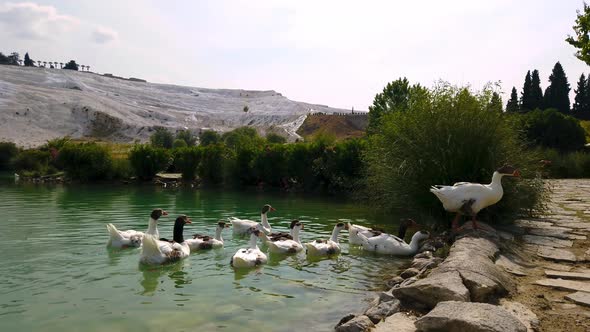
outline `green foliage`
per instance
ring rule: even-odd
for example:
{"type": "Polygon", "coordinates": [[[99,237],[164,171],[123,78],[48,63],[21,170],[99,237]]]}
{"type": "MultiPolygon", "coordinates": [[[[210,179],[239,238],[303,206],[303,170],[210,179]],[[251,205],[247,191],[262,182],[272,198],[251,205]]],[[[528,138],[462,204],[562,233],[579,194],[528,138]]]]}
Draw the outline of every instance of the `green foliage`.
{"type": "Polygon", "coordinates": [[[507,103],[506,108],[506,112],[509,113],[515,113],[519,111],[519,105],[517,91],[515,87],[513,87],[512,90],[510,98],[507,103]]]}
{"type": "Polygon", "coordinates": [[[15,143],[9,142],[0,142],[0,170],[5,170],[10,168],[11,166],[11,162],[16,156],[18,152],[18,148],[16,147],[15,143]]]}
{"type": "Polygon", "coordinates": [[[159,172],[166,170],[171,163],[172,159],[169,150],[162,148],[156,147],[146,144],[136,144],[129,153],[129,160],[132,168],[136,176],[143,180],[150,180],[159,172]]]}
{"type": "Polygon", "coordinates": [[[581,74],[580,78],[577,84],[577,89],[575,89],[575,94],[576,92],[573,108],[573,114],[579,114],[579,112],[585,112],[590,111],[590,80],[587,80],[584,74],[581,74]]]}
{"type": "Polygon", "coordinates": [[[155,130],[154,135],[153,133],[150,137],[150,141],[153,146],[156,147],[164,148],[169,149],[173,147],[174,137],[172,133],[165,128],[161,127],[156,127],[155,130]]]}
{"type": "Polygon", "coordinates": [[[125,158],[112,158],[112,166],[111,173],[108,178],[117,179],[128,179],[132,177],[134,173],[130,163],[129,159],[125,158]]]}
{"type": "Polygon", "coordinates": [[[260,146],[264,144],[264,139],[258,135],[256,129],[249,127],[240,127],[228,132],[224,133],[221,138],[222,140],[228,148],[236,150],[248,146],[260,146]]]}
{"type": "Polygon", "coordinates": [[[530,70],[526,74],[521,95],[520,104],[520,109],[523,111],[529,111],[534,109],[533,106],[534,103],[532,99],[532,80],[530,70]]]}
{"type": "Polygon", "coordinates": [[[226,151],[225,147],[220,144],[216,144],[212,145],[209,145],[203,148],[200,163],[198,170],[198,174],[205,184],[222,184],[224,177],[224,162],[226,151]]]}
{"type": "Polygon", "coordinates": [[[550,84],[547,88],[545,94],[543,104],[545,109],[553,108],[563,113],[569,113],[570,109],[570,101],[569,97],[570,87],[565,73],[561,65],[558,61],[554,67],[552,73],[549,78],[550,84]]]}
{"type": "Polygon", "coordinates": [[[405,78],[400,78],[395,81],[388,83],[381,93],[377,94],[374,99],[372,106],[369,106],[369,122],[367,132],[369,135],[378,130],[383,116],[394,111],[404,111],[411,107],[413,100],[421,100],[421,96],[428,91],[424,88],[417,84],[410,86],[409,81],[405,78]]]}
{"type": "Polygon", "coordinates": [[[531,86],[530,106],[529,110],[542,109],[543,107],[543,92],[540,83],[539,71],[535,69],[532,73],[531,86]]]}
{"type": "Polygon", "coordinates": [[[181,148],[186,147],[188,146],[185,140],[181,139],[175,139],[172,145],[172,147],[176,149],[177,148],[181,148]]]}
{"type": "Polygon", "coordinates": [[[207,130],[202,132],[199,136],[199,141],[201,146],[206,146],[212,144],[216,144],[221,141],[221,136],[216,132],[212,130],[207,130]]]}
{"type": "Polygon", "coordinates": [[[30,150],[25,150],[18,153],[13,162],[14,168],[18,171],[27,171],[37,173],[37,175],[45,174],[48,169],[49,164],[50,156],[49,152],[32,149],[28,149],[30,150]]]}
{"type": "Polygon", "coordinates": [[[102,146],[95,143],[85,143],[83,144],[67,144],[60,149],[57,161],[58,165],[61,165],[69,178],[82,181],[90,181],[107,179],[112,176],[112,170],[113,162],[108,150],[105,146],[102,146]]]}
{"type": "Polygon", "coordinates": [[[188,180],[194,180],[196,175],[200,160],[201,160],[201,148],[196,147],[184,147],[175,149],[173,153],[174,157],[174,165],[175,169],[181,172],[183,179],[188,180]]]}
{"type": "Polygon", "coordinates": [[[182,130],[178,132],[177,131],[176,137],[177,141],[179,139],[184,141],[187,144],[185,145],[191,147],[196,145],[197,137],[188,130],[182,130]]]}
{"type": "Polygon", "coordinates": [[[570,116],[565,115],[552,109],[546,110],[538,110],[525,114],[521,115],[519,119],[521,127],[527,140],[539,146],[558,149],[560,151],[569,151],[581,149],[585,143],[585,131],[580,125],[578,120],[570,116]]]}
{"type": "Polygon", "coordinates": [[[555,149],[547,149],[540,152],[544,160],[550,161],[551,163],[545,166],[543,170],[546,176],[553,178],[590,178],[590,154],[586,151],[579,151],[564,153],[562,153],[555,149]]]}
{"type": "Polygon", "coordinates": [[[287,140],[285,137],[275,133],[269,133],[266,135],[266,139],[268,143],[275,144],[283,144],[287,142],[287,140]]]}
{"type": "Polygon", "coordinates": [[[58,151],[71,142],[71,138],[68,136],[64,136],[66,137],[52,139],[50,140],[40,148],[43,150],[49,150],[54,149],[58,150],[58,151]]]}
{"type": "MultiPolygon", "coordinates": [[[[401,209],[418,213],[439,214],[444,212],[440,203],[427,189],[436,184],[452,184],[460,181],[489,182],[493,171],[506,162],[519,168],[527,179],[534,177],[539,166],[539,157],[526,150],[519,140],[518,133],[500,113],[487,111],[493,92],[488,88],[476,94],[466,88],[459,88],[444,84],[440,84],[422,96],[423,100],[412,104],[406,112],[394,112],[384,117],[381,131],[369,137],[366,160],[367,164],[366,193],[369,201],[386,210],[401,209]]],[[[504,181],[505,195],[504,200],[480,213],[482,219],[491,218],[497,219],[518,214],[524,209],[540,208],[545,191],[542,182],[534,180],[512,181],[508,179],[504,181]]]]}
{"type": "Polygon", "coordinates": [[[79,70],[79,66],[74,60],[70,60],[68,63],[67,62],[63,68],[63,69],[74,70],[79,70]]]}
{"type": "Polygon", "coordinates": [[[583,12],[577,11],[577,17],[573,28],[575,32],[575,36],[569,36],[566,40],[570,45],[574,46],[577,50],[575,54],[576,57],[590,66],[590,8],[585,2],[584,4],[583,12]]]}
{"type": "Polygon", "coordinates": [[[500,96],[497,92],[493,92],[487,108],[489,111],[501,113],[503,112],[502,100],[500,96]]]}
{"type": "Polygon", "coordinates": [[[247,105],[243,107],[243,111],[244,113],[248,113],[249,109],[249,108],[247,105]]]}

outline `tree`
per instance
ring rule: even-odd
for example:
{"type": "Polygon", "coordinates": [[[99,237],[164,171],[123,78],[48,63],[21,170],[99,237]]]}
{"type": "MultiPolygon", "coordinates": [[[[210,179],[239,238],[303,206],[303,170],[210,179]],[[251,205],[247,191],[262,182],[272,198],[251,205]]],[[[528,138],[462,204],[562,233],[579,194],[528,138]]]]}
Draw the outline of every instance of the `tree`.
{"type": "Polygon", "coordinates": [[[274,133],[269,133],[266,135],[266,139],[268,143],[281,144],[283,144],[287,142],[286,138],[278,134],[274,133]]]}
{"type": "Polygon", "coordinates": [[[60,62],[59,65],[60,63],[60,69],[63,69],[63,65],[65,64],[60,62]]]}
{"type": "Polygon", "coordinates": [[[532,74],[531,87],[531,110],[537,109],[542,109],[543,107],[543,92],[540,83],[539,71],[535,69],[532,74]]]}
{"type": "Polygon", "coordinates": [[[176,135],[176,139],[184,140],[183,141],[187,144],[185,145],[190,147],[196,145],[197,138],[188,130],[180,130],[176,135]]]}
{"type": "Polygon", "coordinates": [[[25,55],[24,60],[24,66],[30,66],[35,67],[34,62],[30,57],[28,53],[28,51],[25,55]]]}
{"type": "Polygon", "coordinates": [[[575,36],[571,36],[571,35],[566,38],[566,42],[575,47],[577,50],[575,54],[576,57],[590,66],[590,8],[585,2],[584,5],[583,14],[578,9],[577,13],[577,17],[573,28],[575,32],[575,36]]]}
{"type": "Polygon", "coordinates": [[[70,60],[69,62],[65,64],[64,69],[75,70],[77,71],[79,69],[79,65],[73,60],[70,60]]]}
{"type": "Polygon", "coordinates": [[[387,114],[396,111],[406,111],[411,104],[413,99],[429,92],[427,90],[418,84],[410,86],[408,79],[404,77],[389,83],[384,87],[383,91],[375,96],[372,106],[369,106],[369,122],[367,132],[369,134],[375,133],[380,126],[381,118],[387,114]]]}
{"type": "Polygon", "coordinates": [[[0,64],[8,64],[8,57],[2,53],[0,51],[0,64]]]}
{"type": "Polygon", "coordinates": [[[166,128],[160,127],[156,127],[155,129],[155,133],[151,135],[150,140],[151,144],[155,147],[167,148],[168,149],[173,147],[174,137],[171,132],[169,132],[166,128]]]}
{"type": "Polygon", "coordinates": [[[243,111],[244,113],[248,113],[249,112],[249,108],[247,105],[243,107],[243,111]]]}
{"type": "Polygon", "coordinates": [[[554,148],[563,151],[568,151],[577,150],[583,148],[585,143],[585,132],[577,119],[563,114],[554,109],[548,109],[546,110],[538,110],[526,114],[521,117],[521,127],[529,141],[533,142],[537,145],[549,148],[554,148]]]}
{"type": "Polygon", "coordinates": [[[576,113],[588,111],[590,108],[589,100],[590,95],[588,90],[589,86],[588,85],[588,81],[583,73],[580,78],[577,84],[577,89],[575,89],[575,99],[572,111],[576,113]]]}
{"type": "Polygon", "coordinates": [[[545,109],[552,108],[564,113],[569,113],[570,109],[570,103],[569,96],[570,86],[563,68],[559,62],[557,62],[554,67],[549,79],[550,84],[546,90],[544,98],[544,105],[545,109]]]}
{"type": "Polygon", "coordinates": [[[517,91],[515,87],[513,87],[512,90],[510,98],[507,103],[506,108],[506,112],[510,113],[514,113],[519,111],[519,107],[517,91]]]}
{"type": "Polygon", "coordinates": [[[90,66],[86,66],[86,70],[89,71],[90,66]]]}
{"type": "Polygon", "coordinates": [[[38,60],[37,62],[39,67],[40,67],[42,62],[38,60]]]}
{"type": "Polygon", "coordinates": [[[200,145],[202,146],[206,146],[211,144],[215,144],[219,142],[221,138],[219,134],[216,132],[212,130],[204,130],[199,136],[200,145]]]}
{"type": "Polygon", "coordinates": [[[488,104],[487,109],[490,111],[501,113],[503,112],[503,104],[502,100],[500,96],[497,92],[493,92],[490,100],[488,104]]]}
{"type": "Polygon", "coordinates": [[[525,77],[525,81],[523,85],[520,102],[520,107],[521,111],[524,111],[533,110],[532,105],[533,107],[532,94],[532,80],[530,70],[528,70],[526,75],[525,77]]]}

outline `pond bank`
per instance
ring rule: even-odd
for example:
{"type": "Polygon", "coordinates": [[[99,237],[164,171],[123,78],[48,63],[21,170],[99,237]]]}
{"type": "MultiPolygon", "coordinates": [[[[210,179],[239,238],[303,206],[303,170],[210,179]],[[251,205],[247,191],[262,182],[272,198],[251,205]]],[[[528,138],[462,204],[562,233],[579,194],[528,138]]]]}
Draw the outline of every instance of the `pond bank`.
{"type": "MultiPolygon", "coordinates": [[[[590,259],[590,244],[586,241],[590,228],[590,180],[560,180],[549,182],[555,189],[547,216],[540,219],[517,220],[514,226],[504,228],[496,232],[474,233],[468,230],[460,235],[451,248],[449,255],[439,266],[436,260],[426,268],[418,269],[419,275],[393,280],[396,284],[387,292],[382,293],[363,314],[346,316],[336,327],[337,331],[559,331],[577,332],[590,330],[590,270],[582,268],[590,259]]],[[[428,253],[415,256],[413,266],[430,258],[428,253]]]]}

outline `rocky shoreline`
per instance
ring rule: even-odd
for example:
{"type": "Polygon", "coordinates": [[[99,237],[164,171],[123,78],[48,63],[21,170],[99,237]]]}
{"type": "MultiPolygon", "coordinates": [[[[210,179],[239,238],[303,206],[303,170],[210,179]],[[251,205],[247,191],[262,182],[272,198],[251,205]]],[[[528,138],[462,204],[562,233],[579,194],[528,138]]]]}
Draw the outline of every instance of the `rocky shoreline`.
{"type": "Polygon", "coordinates": [[[410,267],[388,283],[391,289],[380,294],[362,314],[349,314],[336,325],[335,330],[340,332],[363,331],[462,331],[466,332],[477,331],[590,331],[590,271],[582,267],[590,258],[590,245],[585,241],[590,230],[590,180],[560,180],[550,182],[556,188],[549,207],[551,214],[541,219],[517,220],[514,225],[495,231],[472,231],[468,226],[457,238],[444,261],[434,256],[431,251],[426,251],[415,256],[410,267]],[[561,306],[568,308],[569,312],[562,312],[560,316],[546,315],[561,306]]]}

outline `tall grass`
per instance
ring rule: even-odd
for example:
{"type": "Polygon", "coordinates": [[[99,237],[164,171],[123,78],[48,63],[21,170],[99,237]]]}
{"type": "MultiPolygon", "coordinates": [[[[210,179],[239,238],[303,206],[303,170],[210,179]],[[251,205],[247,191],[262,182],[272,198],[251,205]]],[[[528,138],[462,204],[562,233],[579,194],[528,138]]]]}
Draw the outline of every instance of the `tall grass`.
{"type": "Polygon", "coordinates": [[[390,113],[384,116],[379,130],[370,137],[366,157],[367,166],[366,193],[370,200],[378,206],[390,210],[401,209],[409,213],[442,216],[443,207],[437,198],[429,192],[429,186],[439,184],[450,184],[463,181],[489,183],[494,170],[506,163],[519,168],[524,176],[522,180],[504,179],[505,196],[501,202],[486,210],[481,217],[485,219],[500,219],[514,216],[522,212],[542,209],[543,198],[548,193],[541,181],[535,179],[539,170],[539,156],[533,152],[526,150],[516,131],[501,113],[488,111],[488,107],[491,97],[491,91],[473,92],[466,88],[458,88],[443,83],[426,93],[412,96],[407,111],[390,113]]]}

